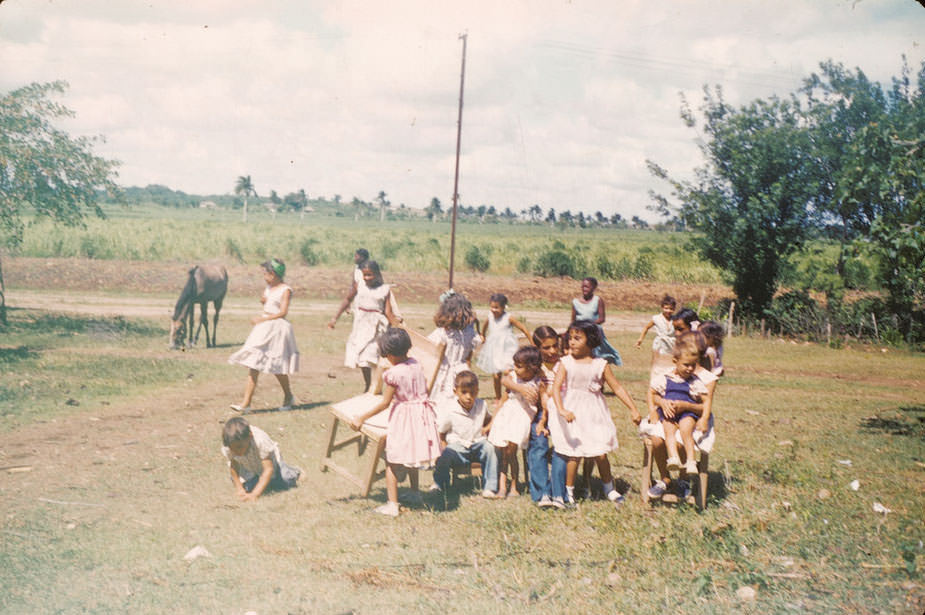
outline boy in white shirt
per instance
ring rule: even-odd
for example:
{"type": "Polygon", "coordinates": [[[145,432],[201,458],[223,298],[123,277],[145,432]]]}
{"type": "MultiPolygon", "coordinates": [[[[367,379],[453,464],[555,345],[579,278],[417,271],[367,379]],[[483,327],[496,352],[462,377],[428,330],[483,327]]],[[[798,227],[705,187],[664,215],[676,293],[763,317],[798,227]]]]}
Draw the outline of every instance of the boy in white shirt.
{"type": "Polygon", "coordinates": [[[490,498],[497,497],[498,481],[498,457],[496,449],[487,439],[486,427],[490,421],[486,403],[478,397],[478,377],[472,371],[466,370],[456,375],[454,382],[454,396],[438,405],[436,414],[438,431],[445,447],[435,466],[433,491],[444,491],[449,483],[450,471],[452,467],[477,462],[481,464],[483,485],[482,496],[490,498]]]}

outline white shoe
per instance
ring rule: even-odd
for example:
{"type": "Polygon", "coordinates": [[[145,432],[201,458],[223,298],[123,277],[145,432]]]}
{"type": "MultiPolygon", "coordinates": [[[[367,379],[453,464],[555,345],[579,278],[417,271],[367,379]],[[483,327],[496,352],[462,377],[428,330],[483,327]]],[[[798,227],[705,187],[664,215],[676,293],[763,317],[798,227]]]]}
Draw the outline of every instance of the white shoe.
{"type": "Polygon", "coordinates": [[[542,508],[546,508],[551,507],[555,505],[553,501],[549,495],[544,494],[536,503],[538,507],[542,508]]]}
{"type": "Polygon", "coordinates": [[[248,414],[252,411],[250,406],[245,406],[238,404],[230,404],[231,409],[242,414],[248,414]]]}
{"type": "Polygon", "coordinates": [[[684,466],[684,470],[686,474],[690,475],[694,475],[698,473],[697,463],[693,460],[688,460],[684,466]]]}
{"type": "Polygon", "coordinates": [[[560,510],[566,509],[567,507],[562,497],[557,497],[552,499],[552,506],[560,510]]]}
{"type": "Polygon", "coordinates": [[[676,456],[672,456],[667,459],[667,468],[670,473],[675,473],[679,471],[681,467],[680,459],[676,456]]]}
{"type": "Polygon", "coordinates": [[[621,504],[625,500],[624,496],[614,489],[610,491],[607,495],[607,499],[611,501],[612,503],[617,504],[621,504]]]}
{"type": "Polygon", "coordinates": [[[429,492],[432,493],[441,493],[443,490],[436,482],[429,487],[429,492]]]}
{"type": "Polygon", "coordinates": [[[397,502],[387,502],[387,503],[374,509],[374,512],[380,514],[393,517],[397,517],[399,514],[399,506],[397,502]]]}

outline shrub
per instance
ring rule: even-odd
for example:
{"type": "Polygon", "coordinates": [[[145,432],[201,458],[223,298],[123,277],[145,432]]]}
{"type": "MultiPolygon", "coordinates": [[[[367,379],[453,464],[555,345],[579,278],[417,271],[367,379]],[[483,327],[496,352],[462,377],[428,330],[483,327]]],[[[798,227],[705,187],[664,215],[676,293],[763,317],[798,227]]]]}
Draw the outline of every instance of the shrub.
{"type": "Polygon", "coordinates": [[[484,272],[488,270],[490,266],[490,262],[488,258],[478,247],[473,245],[466,251],[464,259],[466,266],[475,271],[484,272]]]}
{"type": "Polygon", "coordinates": [[[577,277],[576,270],[576,264],[571,256],[562,250],[554,249],[542,253],[537,259],[534,268],[534,272],[543,277],[567,276],[572,277],[577,277]]]}
{"type": "Polygon", "coordinates": [[[532,263],[530,257],[525,255],[518,260],[516,268],[519,273],[525,274],[531,272],[532,268],[532,263]]]}
{"type": "Polygon", "coordinates": [[[820,309],[816,301],[809,296],[805,291],[798,290],[788,292],[774,298],[766,313],[771,329],[786,335],[794,335],[802,333],[821,335],[826,320],[824,311],[820,309]]]}
{"type": "Polygon", "coordinates": [[[232,238],[228,237],[225,242],[225,253],[227,257],[233,258],[240,263],[244,263],[244,259],[240,248],[236,242],[232,238]]]}
{"type": "Polygon", "coordinates": [[[314,266],[319,263],[319,258],[314,250],[314,246],[319,242],[314,238],[303,241],[300,247],[300,255],[305,265],[314,266]]]}

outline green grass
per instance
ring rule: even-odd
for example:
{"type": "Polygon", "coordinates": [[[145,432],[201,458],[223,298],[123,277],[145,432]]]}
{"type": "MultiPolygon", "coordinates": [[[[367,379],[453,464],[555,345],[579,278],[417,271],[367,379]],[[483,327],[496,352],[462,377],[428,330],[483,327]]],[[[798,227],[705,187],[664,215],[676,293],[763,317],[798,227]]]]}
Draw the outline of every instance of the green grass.
{"type": "MultiPolygon", "coordinates": [[[[248,418],[278,440],[284,457],[305,470],[298,489],[269,495],[250,505],[236,504],[219,451],[220,422],[244,385],[244,371],[224,363],[231,348],[167,354],[160,335],[143,334],[150,323],[128,321],[119,337],[90,338],[80,322],[43,332],[32,355],[18,349],[4,360],[24,363],[45,361],[43,378],[82,381],[93,371],[101,388],[111,378],[122,391],[100,393],[110,406],[81,405],[59,414],[46,399],[59,398],[40,386],[34,394],[46,413],[26,416],[2,434],[5,464],[30,463],[32,472],[4,474],[0,489],[5,508],[0,524],[0,612],[347,613],[525,613],[675,612],[680,613],[920,613],[923,605],[923,489],[925,390],[921,380],[925,359],[919,354],[859,347],[839,350],[735,337],[726,346],[727,375],[718,386],[716,402],[718,444],[711,458],[711,496],[707,510],[642,505],[637,491],[641,448],[623,407],[609,396],[622,446],[610,456],[616,475],[632,490],[620,511],[596,500],[564,513],[539,511],[527,499],[489,502],[455,486],[446,499],[429,497],[394,520],[378,517],[370,509],[384,500],[384,483],[377,482],[368,501],[335,475],[317,470],[331,420],[323,405],[357,393],[359,374],[339,367],[346,329],[327,330],[320,315],[294,319],[304,365],[292,384],[303,404],[289,413],[257,413],[248,418]],[[153,374],[123,384],[125,364],[106,365],[112,356],[150,366],[153,374]],[[758,590],[755,603],[742,603],[734,592],[746,584],[758,590]],[[199,544],[213,555],[186,563],[182,555],[199,544]],[[885,516],[872,511],[876,501],[893,510],[885,516]],[[48,454],[29,458],[32,447],[48,454]]],[[[611,335],[627,364],[617,374],[637,403],[642,403],[649,353],[630,349],[635,333],[611,335]]],[[[249,329],[244,317],[227,317],[224,338],[237,344],[249,329]]],[[[278,404],[278,387],[269,378],[258,385],[258,406],[278,404]]],[[[22,332],[4,347],[28,347],[32,333],[22,332]]],[[[40,315],[16,313],[19,322],[37,321],[40,315]]]]}

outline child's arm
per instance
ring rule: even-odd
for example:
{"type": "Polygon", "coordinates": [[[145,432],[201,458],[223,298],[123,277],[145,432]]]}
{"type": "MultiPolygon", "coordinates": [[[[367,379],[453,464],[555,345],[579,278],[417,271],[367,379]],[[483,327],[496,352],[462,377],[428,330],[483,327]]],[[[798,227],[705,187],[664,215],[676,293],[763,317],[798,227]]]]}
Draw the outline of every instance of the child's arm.
{"type": "Polygon", "coordinates": [[[327,327],[331,329],[334,329],[337,320],[342,313],[345,312],[356,295],[358,290],[355,278],[352,282],[351,287],[347,294],[341,303],[334,317],[328,322],[327,327]]]}
{"type": "Polygon", "coordinates": [[[243,500],[247,494],[236,468],[237,463],[232,460],[229,465],[230,472],[233,484],[235,487],[237,497],[243,500]]]}
{"type": "Polygon", "coordinates": [[[567,371],[564,365],[560,365],[553,384],[553,393],[554,405],[558,414],[568,422],[574,421],[575,417],[574,413],[564,409],[561,397],[561,388],[565,380],[567,371]]]}
{"type": "Polygon", "coordinates": [[[647,390],[646,399],[648,410],[649,410],[648,421],[651,424],[657,423],[659,419],[657,411],[659,405],[656,400],[658,394],[650,386],[647,390]]]}
{"type": "MultiPolygon", "coordinates": [[[[494,419],[497,414],[497,406],[493,414],[486,413],[486,415],[483,426],[481,430],[481,435],[488,435],[491,429],[494,419]]],[[[506,394],[506,390],[502,394],[504,397],[506,394]]]]}
{"type": "Polygon", "coordinates": [[[620,400],[631,412],[631,418],[634,424],[638,425],[641,421],[641,416],[632,399],[616,378],[611,369],[610,365],[606,364],[604,368],[603,375],[604,380],[611,388],[620,400]]]}
{"type": "Polygon", "coordinates": [[[511,377],[509,372],[503,374],[501,381],[502,386],[506,390],[510,390],[520,394],[531,404],[536,403],[538,399],[537,387],[528,383],[518,384],[515,379],[511,377]]]}
{"type": "Polygon", "coordinates": [[[390,385],[386,385],[383,393],[382,400],[371,409],[351,422],[351,428],[356,431],[360,430],[362,426],[366,421],[391,405],[394,396],[395,388],[390,385]]]}
{"type": "Polygon", "coordinates": [[[605,303],[602,297],[598,296],[598,313],[599,317],[595,322],[595,324],[600,325],[604,323],[606,319],[605,308],[605,303]]]}
{"type": "Polygon", "coordinates": [[[538,408],[538,412],[540,413],[540,417],[537,423],[536,434],[542,436],[549,436],[548,423],[548,406],[550,401],[547,393],[546,392],[544,387],[540,392],[540,402],[538,408]]]}
{"type": "Polygon", "coordinates": [[[272,479],[275,470],[272,458],[261,459],[262,468],[260,476],[256,485],[250,493],[245,493],[240,499],[243,501],[255,501],[260,497],[272,479]]]}
{"type": "Polygon", "coordinates": [[[651,319],[645,326],[642,331],[634,347],[638,349],[641,345],[649,329],[654,326],[654,323],[651,319]]]}
{"type": "Polygon", "coordinates": [[[520,330],[524,335],[528,341],[531,340],[531,335],[530,333],[523,324],[512,316],[509,319],[510,324],[520,330]]]}
{"type": "Polygon", "coordinates": [[[285,318],[287,315],[292,291],[290,289],[286,289],[282,296],[280,304],[280,310],[278,313],[270,315],[260,315],[253,318],[251,322],[255,325],[259,323],[274,319],[285,318]]]}
{"type": "Polygon", "coordinates": [[[392,300],[391,291],[389,291],[385,302],[384,313],[391,327],[398,327],[402,324],[402,320],[396,316],[393,310],[392,305],[392,300]]]}
{"type": "Polygon", "coordinates": [[[704,433],[708,432],[710,419],[712,412],[712,404],[716,383],[715,381],[707,385],[707,394],[702,397],[702,411],[696,425],[696,429],[704,433]]]}

